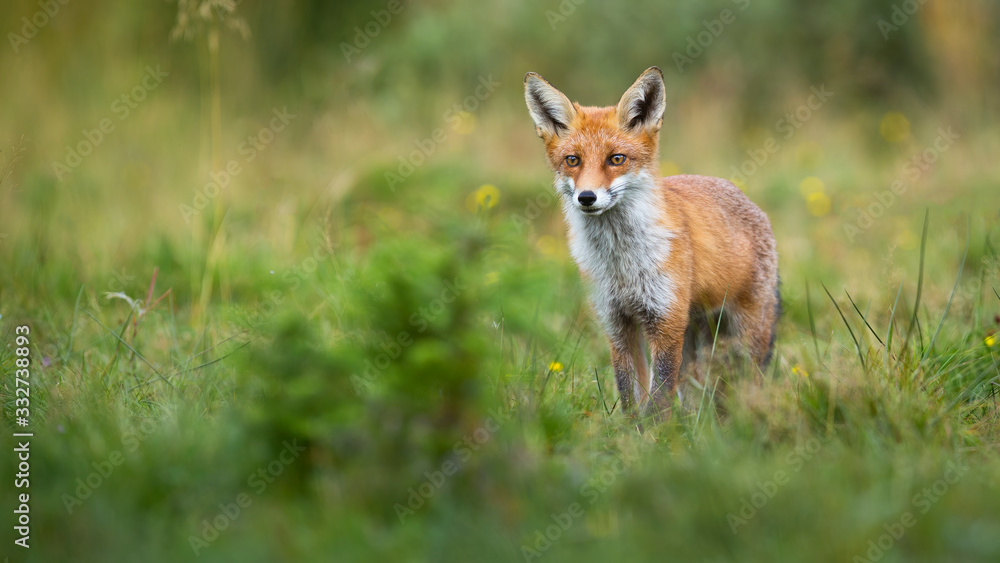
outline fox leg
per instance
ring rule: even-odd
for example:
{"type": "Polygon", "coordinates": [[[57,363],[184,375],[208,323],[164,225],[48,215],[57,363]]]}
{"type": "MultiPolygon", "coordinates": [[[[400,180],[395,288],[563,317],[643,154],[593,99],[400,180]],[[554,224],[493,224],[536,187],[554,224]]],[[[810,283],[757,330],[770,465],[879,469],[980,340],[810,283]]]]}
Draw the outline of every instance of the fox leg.
{"type": "Polygon", "coordinates": [[[636,370],[635,385],[634,387],[636,400],[636,405],[641,408],[650,399],[652,386],[652,374],[647,360],[648,356],[647,346],[642,331],[636,328],[637,340],[634,356],[634,365],[636,370]]]}
{"type": "Polygon", "coordinates": [[[774,284],[762,284],[753,290],[747,298],[740,301],[734,315],[742,347],[749,356],[758,372],[766,369],[770,361],[773,351],[778,318],[781,312],[780,299],[776,280],[774,284]]]}
{"type": "Polygon", "coordinates": [[[702,379],[701,368],[699,361],[702,355],[700,351],[706,347],[710,347],[713,339],[713,332],[706,309],[700,306],[695,305],[690,309],[688,324],[684,337],[682,366],[684,365],[685,375],[700,383],[705,384],[702,379]]]}
{"type": "Polygon", "coordinates": [[[688,311],[681,313],[669,311],[666,314],[650,322],[647,328],[647,336],[650,342],[653,367],[652,371],[653,387],[651,394],[650,408],[656,408],[660,413],[668,414],[674,398],[683,357],[684,337],[688,322],[688,311]]]}
{"type": "Polygon", "coordinates": [[[629,320],[621,319],[608,332],[610,343],[612,364],[614,371],[622,410],[627,413],[631,413],[636,402],[641,402],[648,391],[648,376],[636,371],[642,369],[648,372],[644,358],[639,362],[641,352],[640,337],[637,325],[629,320]],[[646,386],[642,384],[643,380],[647,381],[646,386]]]}

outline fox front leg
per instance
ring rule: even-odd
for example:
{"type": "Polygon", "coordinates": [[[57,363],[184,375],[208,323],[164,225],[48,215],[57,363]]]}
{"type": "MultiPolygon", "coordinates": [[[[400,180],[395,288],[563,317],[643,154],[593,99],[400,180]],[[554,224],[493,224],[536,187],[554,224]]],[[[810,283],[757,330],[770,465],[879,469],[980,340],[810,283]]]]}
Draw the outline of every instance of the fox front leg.
{"type": "Polygon", "coordinates": [[[649,327],[648,336],[651,347],[653,369],[652,394],[649,408],[653,410],[653,414],[661,414],[668,418],[675,395],[683,356],[684,336],[688,319],[678,315],[669,315],[656,321],[649,327]]]}
{"type": "Polygon", "coordinates": [[[612,365],[614,370],[621,408],[626,414],[633,414],[638,402],[642,400],[641,392],[637,372],[636,359],[640,350],[638,328],[635,324],[627,322],[618,322],[609,333],[612,365]]]}

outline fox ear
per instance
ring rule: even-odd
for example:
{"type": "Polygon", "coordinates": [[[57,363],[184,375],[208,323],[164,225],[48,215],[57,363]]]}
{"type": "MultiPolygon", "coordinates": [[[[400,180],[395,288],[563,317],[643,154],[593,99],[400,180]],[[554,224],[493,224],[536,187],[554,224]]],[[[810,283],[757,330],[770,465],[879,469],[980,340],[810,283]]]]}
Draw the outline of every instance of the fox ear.
{"type": "Polygon", "coordinates": [[[537,136],[545,138],[559,135],[567,131],[576,114],[576,109],[567,97],[538,74],[530,72],[525,75],[525,100],[530,114],[535,124],[537,136]]]}
{"type": "Polygon", "coordinates": [[[659,131],[665,109],[665,87],[662,72],[659,68],[654,66],[644,71],[631,87],[625,92],[617,106],[621,127],[626,130],[635,131],[641,128],[654,132],[659,131]]]}

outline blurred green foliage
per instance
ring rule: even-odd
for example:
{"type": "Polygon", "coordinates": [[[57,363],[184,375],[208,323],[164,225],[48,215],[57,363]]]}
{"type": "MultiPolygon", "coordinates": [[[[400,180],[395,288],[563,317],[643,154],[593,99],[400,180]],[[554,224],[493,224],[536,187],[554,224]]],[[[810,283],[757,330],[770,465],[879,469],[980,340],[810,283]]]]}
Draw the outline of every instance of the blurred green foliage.
{"type": "MultiPolygon", "coordinates": [[[[13,561],[424,561],[677,559],[683,561],[995,561],[1000,553],[996,403],[1000,273],[997,148],[1000,8],[993,2],[722,0],[707,2],[486,1],[366,2],[16,2],[0,4],[5,89],[0,110],[0,396],[5,429],[15,429],[13,326],[32,328],[31,550],[15,549],[10,519],[16,488],[1,489],[3,555],[13,561]],[[607,349],[566,246],[559,205],[523,103],[522,75],[537,70],[581,104],[611,105],[642,70],[654,64],[666,71],[669,106],[661,141],[662,172],[729,176],[751,162],[740,187],[769,214],[778,240],[785,308],[774,369],[759,379],[721,360],[710,361],[713,380],[686,382],[673,417],[665,424],[637,423],[618,412],[607,349]],[[103,118],[113,125],[65,175],[52,166],[93,137],[103,118]],[[171,39],[179,8],[209,7],[188,38],[171,39]],[[835,94],[785,135],[789,120],[821,85],[835,94]],[[957,131],[957,142],[923,162],[941,127],[957,131]],[[899,537],[882,537],[908,511],[917,521],[899,537]],[[169,73],[156,89],[141,89],[149,66],[169,73]],[[781,147],[763,163],[753,160],[770,137],[781,147]],[[875,210],[899,178],[907,190],[875,210]],[[924,209],[930,209],[929,237],[921,238],[924,209]],[[275,111],[294,116],[278,130],[275,111]],[[127,118],[112,109],[131,102],[127,118]]],[[[17,459],[3,454],[3,475],[15,475],[17,459]]],[[[7,431],[0,444],[9,454],[17,444],[7,431]]]]}

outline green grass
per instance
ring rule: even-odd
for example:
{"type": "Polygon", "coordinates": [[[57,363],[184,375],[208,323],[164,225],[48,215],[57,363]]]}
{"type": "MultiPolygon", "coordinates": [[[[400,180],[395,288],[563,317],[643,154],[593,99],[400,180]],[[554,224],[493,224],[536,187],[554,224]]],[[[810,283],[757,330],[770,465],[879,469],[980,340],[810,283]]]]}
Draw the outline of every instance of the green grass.
{"type": "MultiPolygon", "coordinates": [[[[18,274],[3,281],[14,302],[4,313],[4,340],[12,343],[14,325],[27,322],[32,329],[32,491],[33,559],[175,560],[192,558],[191,537],[211,538],[203,525],[248,494],[236,520],[198,550],[207,560],[341,559],[517,559],[525,545],[554,561],[668,554],[680,560],[850,560],[909,511],[916,519],[885,560],[988,560],[997,553],[997,349],[984,343],[1000,301],[985,284],[973,295],[937,285],[942,272],[910,270],[898,304],[891,289],[871,298],[849,288],[852,297],[787,299],[776,364],[761,381],[722,365],[712,368],[723,384],[687,384],[683,403],[668,422],[639,429],[614,408],[616,398],[605,344],[584,306],[583,292],[561,241],[552,255],[542,251],[509,215],[522,205],[515,194],[474,215],[446,191],[442,168],[395,197],[363,184],[330,210],[337,240],[326,240],[315,224],[283,259],[265,250],[222,261],[231,285],[228,303],[215,302],[202,326],[190,325],[191,298],[184,293],[190,273],[159,258],[177,251],[164,241],[130,259],[124,270],[136,273],[124,291],[142,300],[169,294],[137,318],[122,300],[107,300],[93,282],[79,281],[66,263],[33,267],[26,248],[8,249],[18,274]],[[932,487],[949,473],[949,462],[968,468],[956,482],[932,487]],[[277,461],[290,440],[305,449],[288,464],[277,461]],[[269,464],[279,469],[273,483],[251,479],[269,464]],[[922,280],[922,307],[915,307],[914,279],[922,280]],[[332,247],[312,268],[313,247],[332,247]]],[[[957,250],[929,237],[906,255],[908,262],[938,263],[953,275],[963,261],[957,250]]],[[[958,280],[994,276],[995,253],[969,243],[983,258],[958,280]]],[[[788,294],[811,278],[783,263],[788,294]]],[[[12,385],[4,380],[5,423],[11,428],[12,385]]],[[[9,374],[14,357],[5,346],[0,363],[9,374]]],[[[967,235],[985,245],[986,231],[967,235]]],[[[13,473],[13,455],[1,461],[13,473]]]]}
{"type": "MultiPolygon", "coordinates": [[[[772,64],[754,50],[750,94],[717,86],[748,32],[736,26],[683,76],[670,72],[670,44],[657,59],[634,44],[622,58],[639,70],[657,62],[667,71],[671,97],[661,148],[663,171],[728,176],[821,81],[806,72],[815,56],[825,62],[835,95],[742,186],[772,219],[779,249],[784,309],[774,363],[761,377],[728,362],[721,342],[707,382],[688,381],[669,421],[636,423],[619,412],[609,353],[567,248],[560,212],[521,96],[522,73],[563,67],[567,93],[593,104],[628,86],[628,73],[598,45],[589,61],[576,61],[528,3],[508,14],[464,50],[454,45],[498,13],[460,6],[410,7],[356,67],[340,62],[338,42],[315,42],[302,77],[281,76],[279,54],[262,52],[296,27],[251,2],[246,17],[259,45],[222,33],[222,132],[212,130],[199,47],[140,39],[170,32],[173,6],[146,21],[126,9],[60,35],[73,3],[19,55],[0,55],[22,83],[1,111],[6,171],[0,175],[0,447],[3,478],[16,474],[15,328],[31,329],[31,550],[14,547],[15,487],[0,487],[0,553],[12,561],[621,561],[996,561],[1000,555],[1000,410],[1000,271],[995,104],[910,97],[910,83],[880,98],[834,70],[856,66],[808,49],[777,83],[760,86],[772,64]],[[50,163],[109,111],[107,105],[160,59],[172,74],[65,180],[55,179],[50,163]],[[948,123],[962,136],[853,242],[843,230],[948,123]],[[243,171],[189,223],[178,206],[191,204],[216,159],[237,159],[243,171]],[[77,54],[62,42],[80,39],[82,54],[99,50],[102,36],[122,50],[105,76],[59,76],[77,54]],[[502,86],[455,129],[440,116],[492,70],[502,86]],[[384,176],[438,126],[448,138],[394,191],[384,176]],[[236,148],[286,105],[297,116],[249,161],[236,148]],[[892,143],[878,129],[889,110],[905,112],[911,131],[892,143]],[[517,44],[501,62],[492,45],[517,44]],[[540,45],[538,56],[512,38],[540,45]],[[442,26],[461,35],[440,41],[442,26]]],[[[769,2],[747,15],[747,30],[787,26],[796,13],[769,2]]],[[[585,2],[568,28],[627,25],[585,2]]],[[[697,32],[702,13],[686,7],[672,37],[697,32]]],[[[352,5],[336,15],[364,24],[368,9],[352,5]]]]}

